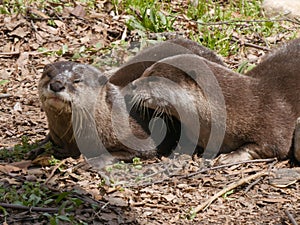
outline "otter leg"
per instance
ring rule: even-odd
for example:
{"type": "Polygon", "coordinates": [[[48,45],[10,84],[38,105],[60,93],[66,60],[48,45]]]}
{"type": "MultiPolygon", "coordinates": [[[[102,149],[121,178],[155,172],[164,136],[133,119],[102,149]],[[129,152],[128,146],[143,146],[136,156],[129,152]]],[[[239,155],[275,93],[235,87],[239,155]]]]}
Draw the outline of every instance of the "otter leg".
{"type": "Polygon", "coordinates": [[[300,117],[299,117],[296,122],[296,124],[294,136],[294,155],[297,161],[300,162],[300,117]]]}
{"type": "Polygon", "coordinates": [[[34,159],[38,156],[45,152],[45,146],[50,140],[50,142],[52,141],[50,135],[51,134],[47,134],[47,135],[44,139],[39,142],[38,141],[37,147],[28,152],[25,157],[27,159],[33,160],[34,159]]]}
{"type": "Polygon", "coordinates": [[[259,146],[255,144],[246,144],[238,149],[227,154],[222,154],[217,157],[215,162],[217,163],[215,164],[226,164],[233,163],[250,160],[262,158],[264,158],[257,153],[260,152],[264,152],[262,148],[262,147],[259,146]]]}

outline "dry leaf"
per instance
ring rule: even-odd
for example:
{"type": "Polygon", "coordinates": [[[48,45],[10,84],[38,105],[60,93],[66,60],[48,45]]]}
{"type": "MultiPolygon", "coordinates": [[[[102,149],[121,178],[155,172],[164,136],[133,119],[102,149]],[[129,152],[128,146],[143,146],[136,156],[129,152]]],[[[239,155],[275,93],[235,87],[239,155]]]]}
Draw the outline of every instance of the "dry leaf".
{"type": "Polygon", "coordinates": [[[18,172],[22,170],[20,167],[14,166],[10,164],[5,164],[7,165],[0,165],[0,172],[8,174],[6,173],[17,172],[18,172]]]}
{"type": "Polygon", "coordinates": [[[30,32],[26,29],[22,27],[18,27],[18,28],[11,32],[10,33],[11,36],[17,36],[21,38],[23,38],[29,34],[30,32]]]}
{"type": "Polygon", "coordinates": [[[16,64],[18,65],[19,68],[25,67],[23,66],[28,65],[29,55],[29,53],[28,52],[24,52],[22,53],[21,53],[17,61],[16,60],[16,64]]]}
{"type": "Polygon", "coordinates": [[[170,193],[171,194],[166,195],[162,195],[162,197],[168,201],[169,202],[170,202],[176,198],[176,196],[170,193]]]}
{"type": "Polygon", "coordinates": [[[82,5],[78,5],[69,13],[77,17],[79,17],[84,18],[86,14],[84,7],[80,6],[82,5]]]}
{"type": "Polygon", "coordinates": [[[35,165],[46,166],[50,166],[50,165],[49,161],[53,158],[49,155],[41,155],[39,156],[32,161],[33,164],[35,165]]]}

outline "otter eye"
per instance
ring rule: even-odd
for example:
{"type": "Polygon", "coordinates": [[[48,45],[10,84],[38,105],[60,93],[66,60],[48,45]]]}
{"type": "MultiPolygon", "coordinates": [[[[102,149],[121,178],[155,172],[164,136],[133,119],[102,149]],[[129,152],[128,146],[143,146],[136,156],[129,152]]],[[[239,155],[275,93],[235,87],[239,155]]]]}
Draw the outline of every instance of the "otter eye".
{"type": "Polygon", "coordinates": [[[82,79],[76,79],[72,82],[74,83],[78,83],[82,82],[82,79]]]}

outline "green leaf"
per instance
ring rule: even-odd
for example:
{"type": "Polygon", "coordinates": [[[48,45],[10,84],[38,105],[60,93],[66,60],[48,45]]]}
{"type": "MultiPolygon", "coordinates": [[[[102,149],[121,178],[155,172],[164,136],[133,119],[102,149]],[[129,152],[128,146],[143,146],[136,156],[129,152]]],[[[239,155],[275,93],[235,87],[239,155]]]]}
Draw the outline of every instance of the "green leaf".
{"type": "Polygon", "coordinates": [[[9,80],[0,80],[0,85],[3,85],[9,82],[9,80]]]}
{"type": "Polygon", "coordinates": [[[234,190],[232,190],[227,192],[222,196],[225,200],[229,195],[230,195],[234,193],[234,190]]]}
{"type": "Polygon", "coordinates": [[[59,193],[57,200],[56,198],[56,203],[59,203],[69,195],[70,195],[70,192],[64,192],[60,194],[59,193]]]}

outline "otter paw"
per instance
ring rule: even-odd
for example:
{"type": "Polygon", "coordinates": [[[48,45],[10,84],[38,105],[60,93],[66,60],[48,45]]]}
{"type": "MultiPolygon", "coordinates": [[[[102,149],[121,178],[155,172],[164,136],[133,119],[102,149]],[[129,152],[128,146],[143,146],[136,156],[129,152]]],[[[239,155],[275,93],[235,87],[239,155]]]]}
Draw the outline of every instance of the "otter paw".
{"type": "Polygon", "coordinates": [[[254,159],[248,151],[237,151],[226,154],[222,154],[218,156],[215,160],[215,165],[222,165],[227,164],[240,162],[254,159]]]}

